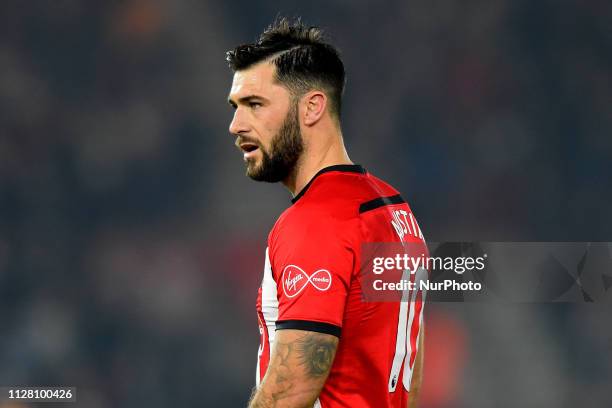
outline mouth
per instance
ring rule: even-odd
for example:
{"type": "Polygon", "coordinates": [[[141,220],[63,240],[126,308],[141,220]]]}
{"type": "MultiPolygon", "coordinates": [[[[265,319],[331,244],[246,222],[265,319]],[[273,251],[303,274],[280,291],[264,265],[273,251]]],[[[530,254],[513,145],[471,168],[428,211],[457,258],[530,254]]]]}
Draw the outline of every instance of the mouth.
{"type": "Polygon", "coordinates": [[[244,142],[239,145],[240,148],[243,152],[244,158],[245,160],[253,156],[258,149],[259,151],[259,147],[257,144],[248,142],[244,142]]]}

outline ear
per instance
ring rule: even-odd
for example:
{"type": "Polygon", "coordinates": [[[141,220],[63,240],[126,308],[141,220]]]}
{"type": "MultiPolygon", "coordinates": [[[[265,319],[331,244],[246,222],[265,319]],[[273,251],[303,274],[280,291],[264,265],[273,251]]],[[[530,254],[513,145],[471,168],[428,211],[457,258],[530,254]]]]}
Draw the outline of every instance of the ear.
{"type": "Polygon", "coordinates": [[[318,122],[323,116],[325,112],[327,104],[327,96],[321,91],[315,90],[307,93],[302,97],[302,101],[304,124],[306,126],[312,126],[318,122]]]}

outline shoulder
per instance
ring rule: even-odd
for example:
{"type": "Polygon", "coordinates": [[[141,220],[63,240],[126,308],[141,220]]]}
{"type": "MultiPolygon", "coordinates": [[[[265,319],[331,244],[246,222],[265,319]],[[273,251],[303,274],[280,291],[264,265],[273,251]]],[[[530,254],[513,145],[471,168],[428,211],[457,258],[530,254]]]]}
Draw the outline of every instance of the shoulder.
{"type": "Polygon", "coordinates": [[[296,242],[305,239],[323,242],[327,239],[341,239],[345,241],[357,238],[360,232],[361,213],[362,205],[379,198],[397,195],[398,191],[380,179],[364,171],[364,173],[349,173],[333,172],[321,175],[309,186],[308,191],[283,212],[277,220],[268,237],[268,244],[272,247],[279,240],[289,240],[296,242]]]}
{"type": "Polygon", "coordinates": [[[279,243],[290,244],[294,246],[303,246],[306,242],[310,246],[316,246],[334,240],[348,240],[357,233],[359,220],[355,215],[357,207],[349,204],[341,205],[333,205],[310,202],[297,203],[283,212],[276,222],[270,233],[268,240],[271,247],[277,247],[279,243]]]}

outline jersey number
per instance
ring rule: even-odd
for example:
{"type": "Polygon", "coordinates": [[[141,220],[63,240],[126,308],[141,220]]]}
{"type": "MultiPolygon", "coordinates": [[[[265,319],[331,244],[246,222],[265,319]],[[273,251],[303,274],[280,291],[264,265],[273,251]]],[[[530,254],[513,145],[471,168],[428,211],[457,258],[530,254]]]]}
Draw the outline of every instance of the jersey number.
{"type": "MultiPolygon", "coordinates": [[[[389,392],[394,392],[397,386],[402,365],[404,366],[403,376],[402,380],[404,388],[409,392],[418,347],[421,330],[425,297],[426,292],[419,290],[421,280],[427,280],[427,271],[419,267],[415,274],[415,289],[411,291],[405,291],[403,295],[399,310],[399,315],[396,339],[395,353],[389,378],[388,387],[389,392]],[[411,334],[416,332],[416,340],[413,347],[411,340],[411,334]],[[421,299],[417,298],[421,292],[421,299]]],[[[404,271],[403,279],[408,279],[410,271],[404,271]]]]}

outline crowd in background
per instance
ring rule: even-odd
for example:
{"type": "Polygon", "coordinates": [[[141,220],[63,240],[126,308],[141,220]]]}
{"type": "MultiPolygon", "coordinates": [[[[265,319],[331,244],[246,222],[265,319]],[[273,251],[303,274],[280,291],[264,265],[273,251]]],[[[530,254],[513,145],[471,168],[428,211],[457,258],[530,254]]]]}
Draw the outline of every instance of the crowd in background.
{"type": "MultiPolygon", "coordinates": [[[[241,42],[252,42],[279,12],[323,27],[341,51],[349,74],[341,122],[350,158],[398,188],[411,205],[428,240],[445,241],[612,241],[612,69],[611,3],[604,0],[564,2],[515,0],[349,2],[345,1],[276,2],[166,1],[87,2],[68,0],[23,3],[10,0],[0,7],[0,385],[66,385],[78,387],[78,407],[244,407],[254,383],[259,334],[253,305],[261,276],[267,232],[291,199],[282,186],[253,183],[245,177],[242,160],[227,129],[233,113],[225,101],[232,78],[223,54],[241,42]]],[[[429,304],[427,311],[428,327],[423,408],[480,407],[600,407],[612,405],[612,327],[609,320],[610,302],[590,304],[429,304]]]]}

